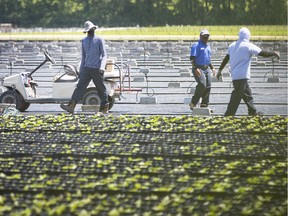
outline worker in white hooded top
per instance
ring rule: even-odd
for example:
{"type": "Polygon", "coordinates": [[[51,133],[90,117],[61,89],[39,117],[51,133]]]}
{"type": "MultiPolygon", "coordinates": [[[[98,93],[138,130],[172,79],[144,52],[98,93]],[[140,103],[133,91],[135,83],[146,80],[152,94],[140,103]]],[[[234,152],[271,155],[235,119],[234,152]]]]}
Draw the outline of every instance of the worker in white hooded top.
{"type": "Polygon", "coordinates": [[[261,115],[262,113],[257,111],[253,103],[253,98],[251,89],[248,82],[250,78],[251,57],[254,55],[258,56],[267,57],[275,57],[279,59],[281,55],[277,52],[273,51],[272,52],[264,51],[260,48],[249,41],[250,39],[250,33],[249,29],[244,27],[240,29],[239,34],[239,39],[231,44],[228,49],[228,52],[222,62],[218,71],[217,76],[218,80],[222,75],[222,71],[226,64],[230,61],[230,71],[233,83],[234,90],[232,91],[229,103],[226,111],[224,115],[227,116],[234,116],[236,113],[242,98],[247,106],[249,115],[261,115]]]}

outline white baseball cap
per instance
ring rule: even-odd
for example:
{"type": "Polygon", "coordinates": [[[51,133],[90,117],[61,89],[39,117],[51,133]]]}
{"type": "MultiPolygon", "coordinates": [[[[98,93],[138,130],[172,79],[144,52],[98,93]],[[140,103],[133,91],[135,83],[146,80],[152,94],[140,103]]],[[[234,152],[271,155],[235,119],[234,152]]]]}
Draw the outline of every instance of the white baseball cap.
{"type": "Polygon", "coordinates": [[[208,30],[205,29],[200,32],[200,36],[205,35],[209,35],[210,37],[210,34],[208,30]]]}
{"type": "Polygon", "coordinates": [[[84,29],[83,33],[86,33],[93,28],[94,28],[94,31],[97,27],[98,29],[98,26],[96,26],[90,21],[86,21],[84,24],[84,29]]]}

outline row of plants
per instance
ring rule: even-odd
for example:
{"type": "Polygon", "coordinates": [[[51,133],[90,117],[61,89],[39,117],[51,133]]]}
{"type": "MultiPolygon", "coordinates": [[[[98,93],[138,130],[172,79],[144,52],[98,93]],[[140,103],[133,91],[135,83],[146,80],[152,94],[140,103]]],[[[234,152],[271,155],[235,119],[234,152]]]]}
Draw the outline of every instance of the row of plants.
{"type": "Polygon", "coordinates": [[[261,175],[260,177],[267,176],[266,180],[269,181],[275,176],[280,178],[285,177],[286,159],[275,159],[271,160],[242,158],[238,159],[227,159],[203,158],[183,159],[175,158],[168,160],[160,157],[148,158],[143,158],[139,157],[135,158],[130,157],[128,158],[106,157],[101,159],[96,156],[93,158],[85,158],[85,160],[78,160],[74,157],[69,158],[65,157],[60,159],[51,157],[43,158],[37,158],[37,161],[33,160],[28,160],[27,157],[20,157],[16,159],[13,157],[9,157],[1,159],[1,169],[2,177],[8,180],[21,180],[21,173],[28,174],[33,174],[41,176],[41,181],[47,174],[55,175],[61,174],[65,175],[70,173],[72,178],[75,171],[78,175],[76,176],[98,174],[119,174],[119,173],[127,175],[149,175],[154,176],[155,174],[164,176],[166,175],[178,177],[184,175],[197,175],[201,176],[205,175],[218,176],[245,176],[261,175]]]}
{"type": "Polygon", "coordinates": [[[258,135],[257,137],[246,135],[244,140],[239,136],[231,135],[227,136],[202,134],[202,138],[193,134],[189,138],[189,134],[179,135],[170,137],[166,134],[162,136],[164,134],[141,135],[133,133],[128,133],[118,134],[109,138],[110,134],[104,133],[97,133],[96,137],[91,134],[85,136],[71,134],[58,136],[53,133],[41,133],[39,136],[34,133],[20,133],[2,132],[0,141],[6,145],[0,145],[0,155],[18,154],[19,155],[33,155],[35,154],[60,156],[69,155],[91,156],[95,155],[102,156],[112,155],[133,156],[144,156],[148,157],[155,156],[168,156],[183,157],[200,156],[198,155],[213,157],[237,157],[241,156],[250,157],[268,157],[270,158],[285,157],[286,153],[283,149],[285,148],[288,139],[284,136],[274,137],[277,135],[269,136],[264,136],[258,135]],[[175,137],[181,138],[184,140],[177,140],[175,137]]]}
{"type": "Polygon", "coordinates": [[[248,215],[287,215],[287,118],[279,116],[269,118],[259,117],[241,117],[237,118],[216,116],[210,117],[176,116],[80,115],[58,114],[60,115],[34,115],[0,116],[0,215],[103,215],[107,216],[134,215],[248,215]]]}
{"type": "Polygon", "coordinates": [[[168,195],[150,194],[122,194],[116,193],[112,194],[95,192],[95,193],[83,195],[80,190],[76,193],[64,192],[60,194],[51,195],[46,193],[26,194],[5,194],[1,195],[2,201],[11,205],[0,205],[0,212],[7,212],[15,210],[11,215],[85,215],[83,216],[91,215],[108,216],[131,215],[160,216],[165,215],[169,216],[180,215],[193,215],[197,216],[208,215],[285,215],[286,210],[285,205],[278,196],[268,195],[248,196],[244,198],[241,196],[218,196],[214,194],[178,194],[172,193],[168,195]],[[276,205],[270,206],[271,200],[276,205]]]}
{"type": "Polygon", "coordinates": [[[212,118],[210,117],[200,117],[188,115],[178,116],[147,116],[149,117],[124,115],[116,116],[112,115],[102,116],[97,115],[85,116],[84,114],[76,115],[58,114],[60,115],[53,115],[3,116],[0,120],[0,130],[27,131],[31,132],[32,131],[38,132],[45,131],[79,131],[87,133],[98,131],[111,131],[146,132],[150,132],[154,131],[159,132],[222,132],[245,133],[276,133],[285,134],[286,132],[288,119],[282,116],[274,116],[270,118],[254,117],[246,117],[246,116],[237,118],[216,116],[212,118]]]}
{"type": "Polygon", "coordinates": [[[169,173],[156,175],[158,173],[148,174],[114,173],[107,169],[106,173],[85,174],[77,174],[76,176],[70,173],[58,173],[36,174],[31,177],[31,173],[7,175],[2,173],[2,177],[0,190],[3,192],[24,192],[32,193],[46,191],[46,192],[59,193],[65,191],[75,193],[79,190],[84,193],[92,193],[96,191],[110,193],[149,194],[161,194],[161,195],[173,193],[182,194],[207,194],[214,193],[220,195],[236,195],[251,196],[251,193],[262,195],[277,195],[280,197],[285,197],[285,176],[265,176],[249,175],[245,176],[231,175],[216,175],[212,174],[200,175],[193,174],[175,175],[169,173]]]}

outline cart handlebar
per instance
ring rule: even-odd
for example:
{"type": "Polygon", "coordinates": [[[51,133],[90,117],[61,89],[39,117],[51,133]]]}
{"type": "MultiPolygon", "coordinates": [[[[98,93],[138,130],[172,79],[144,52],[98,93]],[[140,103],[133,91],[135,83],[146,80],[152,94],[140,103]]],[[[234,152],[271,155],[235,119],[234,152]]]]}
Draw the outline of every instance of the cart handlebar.
{"type": "Polygon", "coordinates": [[[47,50],[44,51],[45,59],[45,60],[31,72],[28,74],[28,77],[32,78],[31,77],[33,73],[34,73],[47,62],[49,61],[53,64],[57,63],[56,62],[51,56],[48,52],[47,50]]]}

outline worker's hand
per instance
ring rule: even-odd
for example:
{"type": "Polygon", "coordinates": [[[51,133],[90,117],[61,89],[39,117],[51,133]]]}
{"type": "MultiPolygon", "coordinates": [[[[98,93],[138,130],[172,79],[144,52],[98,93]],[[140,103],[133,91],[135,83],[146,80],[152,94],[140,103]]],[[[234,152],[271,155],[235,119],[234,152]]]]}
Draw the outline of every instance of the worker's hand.
{"type": "Polygon", "coordinates": [[[222,76],[222,70],[219,70],[216,76],[217,79],[220,80],[222,76]]]}
{"type": "Polygon", "coordinates": [[[100,74],[104,74],[105,71],[102,69],[99,70],[100,74]]]}
{"type": "Polygon", "coordinates": [[[214,67],[212,70],[212,75],[215,76],[216,75],[216,71],[214,67]]]}
{"type": "Polygon", "coordinates": [[[196,68],[195,71],[195,75],[199,77],[201,76],[201,70],[198,68],[196,68]]]}
{"type": "Polygon", "coordinates": [[[275,55],[274,56],[278,59],[280,59],[280,53],[278,52],[274,52],[275,55]]]}

